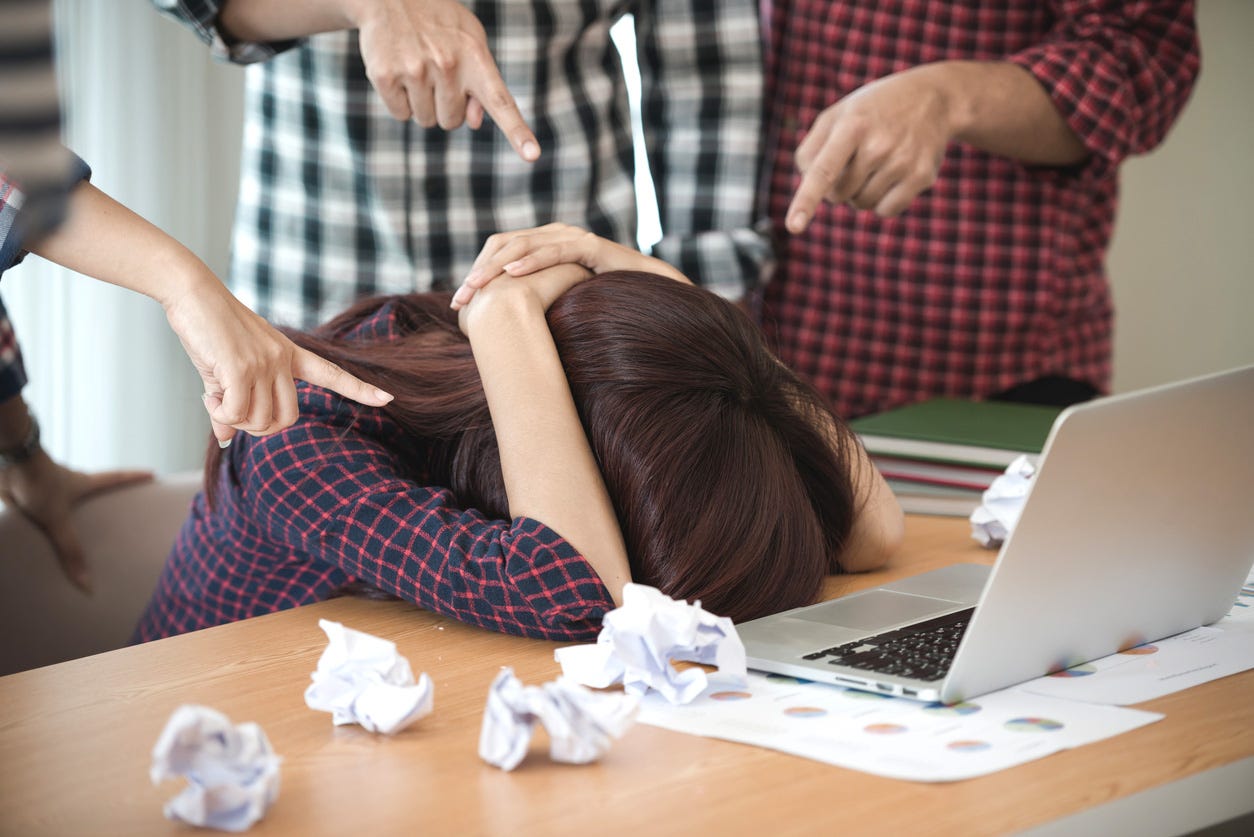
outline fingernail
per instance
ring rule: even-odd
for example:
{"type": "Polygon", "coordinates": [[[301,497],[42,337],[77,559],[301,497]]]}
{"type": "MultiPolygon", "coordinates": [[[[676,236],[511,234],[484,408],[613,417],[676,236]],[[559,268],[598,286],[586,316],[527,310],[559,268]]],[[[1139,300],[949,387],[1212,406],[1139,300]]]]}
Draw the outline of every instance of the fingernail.
{"type": "Polygon", "coordinates": [[[482,274],[482,269],[478,267],[474,267],[467,275],[464,280],[464,283],[470,283],[479,279],[482,274]]]}
{"type": "Polygon", "coordinates": [[[524,259],[520,259],[512,262],[504,266],[504,270],[507,272],[512,273],[516,270],[521,266],[522,266],[525,260],[524,259]]]}
{"type": "Polygon", "coordinates": [[[788,216],[787,225],[791,231],[798,232],[804,229],[808,221],[808,217],[805,212],[799,210],[793,212],[788,216]]]}
{"type": "Polygon", "coordinates": [[[531,139],[524,143],[522,150],[524,158],[529,161],[535,161],[540,155],[540,149],[537,143],[531,139]]]}
{"type": "Polygon", "coordinates": [[[228,439],[224,440],[220,439],[219,438],[218,443],[220,449],[225,449],[229,447],[232,443],[232,439],[228,439]]]}
{"type": "Polygon", "coordinates": [[[376,398],[386,403],[391,401],[394,397],[393,395],[379,388],[375,388],[374,390],[376,398]]]}
{"type": "Polygon", "coordinates": [[[469,289],[464,285],[455,292],[453,298],[453,302],[460,305],[464,305],[467,302],[470,295],[469,289]]]}

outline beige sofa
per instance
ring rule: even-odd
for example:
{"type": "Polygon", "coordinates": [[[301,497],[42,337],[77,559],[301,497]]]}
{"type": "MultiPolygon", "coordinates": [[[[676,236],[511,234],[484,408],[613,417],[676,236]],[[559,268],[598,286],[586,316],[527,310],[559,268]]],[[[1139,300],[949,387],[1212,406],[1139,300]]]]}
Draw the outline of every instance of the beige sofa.
{"type": "Polygon", "coordinates": [[[22,515],[0,505],[0,675],[64,661],[125,646],[156,582],[165,559],[201,481],[201,474],[190,472],[159,478],[153,483],[118,490],[84,502],[75,512],[75,524],[89,564],[94,591],[89,597],[68,584],[45,538],[22,515]]]}

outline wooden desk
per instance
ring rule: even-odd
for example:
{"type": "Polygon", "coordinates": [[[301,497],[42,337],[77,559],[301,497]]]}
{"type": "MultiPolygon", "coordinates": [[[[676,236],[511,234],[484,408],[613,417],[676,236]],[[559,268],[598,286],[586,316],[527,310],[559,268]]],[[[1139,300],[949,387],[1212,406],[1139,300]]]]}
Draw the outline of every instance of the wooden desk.
{"type": "MultiPolygon", "coordinates": [[[[477,741],[487,687],[500,666],[511,665],[526,684],[556,677],[553,644],[492,634],[399,604],[343,599],[0,678],[0,835],[191,834],[192,830],[163,819],[162,802],[180,789],[181,782],[152,787],[147,778],[151,748],[171,712],[182,703],[204,703],[239,721],[259,721],[283,760],[280,800],[250,833],[261,835],[492,834],[802,834],[826,825],[848,833],[1005,834],[1254,755],[1254,671],[1143,704],[1168,717],[1139,730],[983,778],[943,786],[882,779],[762,749],[636,725],[596,766],[567,766],[548,761],[545,735],[537,734],[530,757],[512,774],[488,766],[477,757],[477,741]],[[394,738],[379,737],[355,727],[333,728],[329,715],[305,708],[302,694],[326,641],[316,622],[321,616],[392,639],[417,671],[428,671],[435,683],[435,713],[394,738]]],[[[993,557],[970,542],[965,520],[910,518],[905,555],[885,572],[829,580],[832,595],[957,561],[989,562],[993,557]]]]}

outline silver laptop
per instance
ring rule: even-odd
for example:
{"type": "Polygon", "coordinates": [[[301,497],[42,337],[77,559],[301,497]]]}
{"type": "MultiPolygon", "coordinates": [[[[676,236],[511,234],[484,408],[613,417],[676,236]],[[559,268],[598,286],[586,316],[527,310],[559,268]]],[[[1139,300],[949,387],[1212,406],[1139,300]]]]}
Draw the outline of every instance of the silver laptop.
{"type": "Polygon", "coordinates": [[[1254,560],[1254,365],[1201,378],[1093,401],[1064,410],[1055,421],[1020,519],[993,566],[959,564],[837,599],[738,624],[752,669],[949,704],[1216,621],[1229,611],[1254,560]]]}

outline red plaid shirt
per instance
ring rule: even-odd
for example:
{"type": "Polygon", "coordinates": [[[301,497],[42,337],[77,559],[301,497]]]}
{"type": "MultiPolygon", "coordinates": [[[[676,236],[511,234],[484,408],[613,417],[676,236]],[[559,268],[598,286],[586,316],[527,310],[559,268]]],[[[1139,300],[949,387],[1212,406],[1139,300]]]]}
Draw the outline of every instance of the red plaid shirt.
{"type": "MultiPolygon", "coordinates": [[[[597,636],[603,614],[614,607],[610,595],[591,565],[561,536],[537,520],[520,517],[511,522],[487,519],[479,511],[462,507],[437,478],[417,482],[409,474],[427,443],[406,436],[384,411],[357,406],[325,390],[302,383],[298,391],[301,419],[289,429],[260,439],[238,434],[221,469],[217,503],[210,510],[203,494],[196,498],[134,637],[145,641],[328,599],[350,581],[360,581],[426,608],[468,623],[508,633],[549,639],[588,640],[597,636]],[[238,481],[226,479],[229,465],[238,481]]],[[[360,329],[373,340],[393,332],[392,306],[386,306],[360,329]]]]}
{"type": "Polygon", "coordinates": [[[769,162],[769,214],[780,243],[778,267],[765,292],[764,320],[783,360],[818,386],[842,415],[854,416],[936,396],[983,397],[1046,375],[1063,375],[1107,389],[1111,368],[1112,305],[1103,265],[1117,205],[1117,166],[1127,155],[1146,151],[1160,142],[1186,101],[1200,63],[1192,3],[1098,0],[988,2],[984,0],[774,0],[767,14],[769,85],[767,122],[777,133],[769,162]],[[899,217],[883,220],[873,213],[824,203],[803,235],[786,236],[782,220],[799,182],[793,152],[821,110],[870,81],[913,66],[947,59],[1011,61],[1034,74],[1092,155],[1085,165],[1069,169],[1034,167],[953,143],[934,184],[899,217]]]}

